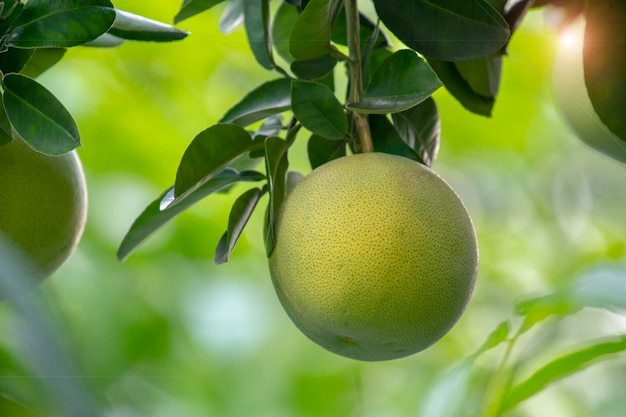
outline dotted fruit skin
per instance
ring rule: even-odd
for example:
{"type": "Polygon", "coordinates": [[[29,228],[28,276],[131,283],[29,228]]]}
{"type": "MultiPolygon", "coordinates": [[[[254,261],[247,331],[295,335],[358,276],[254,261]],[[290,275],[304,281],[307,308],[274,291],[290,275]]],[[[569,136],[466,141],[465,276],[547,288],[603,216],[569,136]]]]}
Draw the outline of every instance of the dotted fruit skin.
{"type": "Polygon", "coordinates": [[[430,346],[446,334],[460,318],[469,301],[474,287],[478,263],[478,249],[474,228],[464,205],[452,189],[436,174],[425,166],[403,157],[380,153],[366,153],[339,158],[319,167],[301,181],[285,199],[277,222],[276,245],[269,259],[270,273],[281,304],[297,327],[312,340],[330,351],[350,358],[367,361],[389,360],[410,355],[430,346]]]}
{"type": "Polygon", "coordinates": [[[85,180],[81,163],[75,151],[59,156],[50,156],[34,151],[22,139],[15,139],[7,145],[0,147],[0,233],[9,238],[28,258],[44,277],[51,275],[73,252],[82,235],[86,219],[87,199],[85,180]]]}

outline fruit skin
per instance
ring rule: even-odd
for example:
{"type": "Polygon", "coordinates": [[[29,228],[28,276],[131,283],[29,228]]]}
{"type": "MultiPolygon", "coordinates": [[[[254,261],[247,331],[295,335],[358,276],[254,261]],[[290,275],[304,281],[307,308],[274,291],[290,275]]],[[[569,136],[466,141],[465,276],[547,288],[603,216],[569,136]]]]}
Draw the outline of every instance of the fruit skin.
{"type": "Polygon", "coordinates": [[[77,154],[73,151],[60,156],[50,156],[34,151],[22,139],[15,139],[7,145],[0,147],[0,233],[7,237],[21,250],[44,277],[51,275],[73,252],[81,237],[85,226],[87,206],[87,194],[83,169],[77,154]]]}
{"type": "Polygon", "coordinates": [[[553,72],[553,84],[555,100],[559,111],[566,120],[578,138],[584,143],[595,150],[622,163],[626,163],[626,143],[611,132],[607,126],[601,121],[594,109],[587,92],[584,78],[583,55],[583,48],[585,24],[585,19],[581,17],[569,25],[564,33],[566,42],[562,41],[557,50],[553,72]]]}
{"type": "Polygon", "coordinates": [[[319,167],[301,181],[285,199],[277,222],[276,245],[269,259],[270,272],[279,299],[291,319],[304,334],[323,347],[337,354],[360,360],[375,361],[404,357],[429,347],[450,330],[464,311],[473,291],[478,263],[478,247],[472,222],[462,202],[450,187],[429,168],[403,157],[380,153],[368,153],[339,158],[319,167]]]}

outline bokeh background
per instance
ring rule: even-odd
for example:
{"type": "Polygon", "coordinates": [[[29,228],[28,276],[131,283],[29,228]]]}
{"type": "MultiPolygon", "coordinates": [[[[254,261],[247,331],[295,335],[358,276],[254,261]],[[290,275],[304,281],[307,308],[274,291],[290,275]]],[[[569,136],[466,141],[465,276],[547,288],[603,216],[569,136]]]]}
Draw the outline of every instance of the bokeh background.
{"type": "MultiPolygon", "coordinates": [[[[451,368],[477,349],[498,323],[510,318],[516,324],[513,303],[528,296],[548,292],[590,269],[609,265],[626,271],[624,214],[626,167],[589,149],[574,136],[555,108],[552,90],[552,61],[558,40],[539,12],[532,12],[513,39],[505,63],[500,96],[491,119],[468,113],[443,89],[435,94],[443,122],[440,155],[433,168],[454,187],[468,207],[478,232],[481,262],[476,291],[468,309],[456,327],[435,346],[414,356],[384,363],[363,363],[335,356],[307,340],[288,319],[274,294],[266,264],[262,236],[262,210],[254,215],[228,264],[214,266],[213,251],[226,226],[229,209],[237,193],[211,196],[166,226],[123,263],[116,261],[116,249],[135,217],[173,181],[180,157],[195,135],[215,122],[251,88],[278,75],[256,66],[241,28],[229,35],[220,34],[217,25],[223,7],[219,6],[178,25],[192,34],[182,42],[163,44],[127,42],[116,49],[74,48],[39,80],[65,104],[77,121],[84,145],[79,151],[89,186],[89,223],[77,253],[34,295],[45,301],[46,313],[73,372],[63,375],[42,372],[24,346],[19,308],[7,303],[0,305],[0,395],[24,406],[0,409],[1,417],[56,416],[55,400],[45,391],[68,380],[83,386],[110,417],[243,417],[321,416],[328,417],[436,417],[437,402],[455,402],[454,395],[441,398],[435,387],[451,368]]],[[[626,407],[626,356],[620,355],[555,384],[507,414],[513,416],[621,416],[626,407]]],[[[542,335],[540,347],[520,363],[527,373],[547,359],[594,336],[626,332],[625,319],[602,311],[585,310],[554,325],[542,335]]],[[[115,7],[169,23],[178,10],[179,2],[145,2],[115,0],[115,7]]],[[[303,134],[291,158],[292,168],[308,173],[303,134]]],[[[490,367],[502,352],[497,350],[476,367],[490,367]]]]}

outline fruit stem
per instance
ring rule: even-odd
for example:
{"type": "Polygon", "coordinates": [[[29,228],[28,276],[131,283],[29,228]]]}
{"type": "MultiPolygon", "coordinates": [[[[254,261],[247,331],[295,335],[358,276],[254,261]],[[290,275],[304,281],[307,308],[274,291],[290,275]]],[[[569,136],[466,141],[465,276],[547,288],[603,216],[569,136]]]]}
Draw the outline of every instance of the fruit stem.
{"type": "MultiPolygon", "coordinates": [[[[347,28],[347,38],[350,60],[348,61],[350,77],[350,100],[353,102],[360,102],[363,95],[363,83],[362,62],[360,40],[359,15],[357,4],[357,0],[344,0],[347,28]]],[[[360,152],[373,152],[373,146],[369,124],[366,116],[353,111],[351,114],[353,121],[353,130],[358,140],[357,147],[360,152]]]]}

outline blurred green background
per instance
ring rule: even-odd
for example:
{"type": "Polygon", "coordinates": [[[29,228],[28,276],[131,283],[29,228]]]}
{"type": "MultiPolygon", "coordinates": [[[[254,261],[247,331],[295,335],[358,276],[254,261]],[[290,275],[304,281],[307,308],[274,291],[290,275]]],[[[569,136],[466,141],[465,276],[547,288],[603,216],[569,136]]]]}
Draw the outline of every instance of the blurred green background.
{"type": "MultiPolygon", "coordinates": [[[[172,182],[183,150],[197,133],[214,123],[251,88],[278,75],[261,69],[253,60],[242,29],[225,36],[217,30],[221,6],[178,25],[192,34],[182,42],[160,44],[128,42],[116,49],[71,48],[62,61],[39,79],[69,108],[80,129],[84,147],[80,151],[89,187],[89,222],[82,242],[73,257],[37,291],[47,304],[60,341],[77,370],[71,375],[42,374],[24,347],[18,311],[9,304],[0,304],[0,393],[31,410],[0,408],[0,417],[55,416],[54,401],[41,393],[69,378],[90,389],[110,417],[282,416],[369,417],[426,416],[437,401],[452,401],[456,398],[438,398],[431,390],[445,373],[478,347],[499,322],[514,317],[513,303],[530,295],[546,292],[598,265],[624,265],[625,167],[583,146],[563,122],[553,104],[551,82],[556,36],[546,27],[541,12],[532,12],[514,37],[505,62],[500,96],[491,119],[469,114],[443,89],[435,94],[442,120],[441,152],[433,168],[454,187],[468,207],[478,232],[481,263],[476,291],[467,311],[455,328],[434,347],[408,358],[382,363],[361,363],[330,354],[304,337],[289,320],[275,296],[266,265],[262,237],[262,210],[255,214],[228,264],[218,267],[213,264],[213,251],[224,229],[235,193],[212,196],[168,225],[122,264],[115,259],[116,248],[135,217],[172,182]]],[[[508,414],[512,416],[621,416],[625,407],[626,357],[621,356],[561,381],[508,414]]],[[[521,366],[529,371],[549,357],[592,336],[626,332],[626,319],[600,311],[584,311],[560,322],[542,337],[521,366]]],[[[115,7],[170,23],[179,3],[116,0],[115,7]]],[[[304,140],[291,158],[293,168],[308,172],[304,140]]],[[[498,351],[475,366],[489,368],[498,356],[498,351]]]]}

